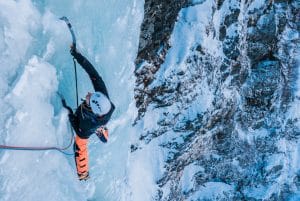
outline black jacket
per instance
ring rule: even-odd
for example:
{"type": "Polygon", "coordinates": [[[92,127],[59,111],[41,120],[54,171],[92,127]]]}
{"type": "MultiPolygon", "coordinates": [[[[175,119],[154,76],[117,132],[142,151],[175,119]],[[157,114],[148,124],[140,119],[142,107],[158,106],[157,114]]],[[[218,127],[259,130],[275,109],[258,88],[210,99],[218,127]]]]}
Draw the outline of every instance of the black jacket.
{"type": "MultiPolygon", "coordinates": [[[[99,116],[94,114],[89,106],[87,106],[84,100],[76,110],[75,114],[71,114],[69,115],[72,126],[76,132],[79,137],[85,139],[89,138],[99,127],[105,125],[110,119],[113,112],[115,108],[114,104],[111,101],[111,108],[109,112],[100,118],[99,116]]],[[[89,76],[92,82],[95,91],[100,92],[106,95],[109,100],[109,96],[105,85],[101,77],[90,62],[83,56],[77,52],[73,55],[77,61],[83,68],[89,76]]]]}

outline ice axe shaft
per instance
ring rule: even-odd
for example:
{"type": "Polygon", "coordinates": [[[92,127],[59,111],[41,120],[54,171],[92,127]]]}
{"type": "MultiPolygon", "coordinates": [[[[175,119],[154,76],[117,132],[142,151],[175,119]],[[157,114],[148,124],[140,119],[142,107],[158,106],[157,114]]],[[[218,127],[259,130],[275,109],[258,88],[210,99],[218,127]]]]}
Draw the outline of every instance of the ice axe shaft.
{"type": "MultiPolygon", "coordinates": [[[[67,25],[71,34],[72,38],[72,46],[73,46],[72,48],[76,49],[76,38],[71,24],[66,16],[64,16],[58,19],[62,20],[65,21],[65,22],[67,25]]],[[[75,77],[76,93],[76,98],[77,108],[79,103],[78,98],[78,90],[77,75],[77,71],[75,59],[73,58],[74,69],[75,73],[75,77]]]]}
{"type": "Polygon", "coordinates": [[[65,22],[67,25],[71,34],[72,38],[72,44],[75,49],[76,47],[76,38],[71,24],[66,16],[64,16],[58,19],[62,20],[65,21],[65,22]]]}

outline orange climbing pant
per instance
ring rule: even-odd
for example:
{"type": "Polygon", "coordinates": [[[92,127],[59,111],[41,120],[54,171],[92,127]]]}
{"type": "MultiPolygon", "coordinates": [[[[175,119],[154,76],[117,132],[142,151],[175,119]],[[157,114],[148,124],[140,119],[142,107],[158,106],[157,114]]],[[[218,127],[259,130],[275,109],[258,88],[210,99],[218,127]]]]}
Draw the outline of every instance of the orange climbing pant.
{"type": "Polygon", "coordinates": [[[76,134],[75,141],[75,160],[76,164],[77,172],[79,176],[83,174],[88,172],[88,152],[87,147],[88,139],[83,139],[79,137],[76,134]]]}

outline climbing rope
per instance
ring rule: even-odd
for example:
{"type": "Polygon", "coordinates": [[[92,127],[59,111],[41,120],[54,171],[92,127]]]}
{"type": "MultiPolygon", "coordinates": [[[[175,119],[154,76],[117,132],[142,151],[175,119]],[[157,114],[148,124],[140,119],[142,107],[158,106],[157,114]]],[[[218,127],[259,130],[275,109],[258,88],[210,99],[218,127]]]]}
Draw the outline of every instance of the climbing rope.
{"type": "MultiPolygon", "coordinates": [[[[24,146],[6,145],[1,145],[0,143],[0,149],[16,150],[31,151],[40,151],[55,150],[60,152],[66,155],[74,155],[74,151],[73,153],[68,153],[64,151],[68,149],[72,146],[74,138],[73,134],[74,132],[74,131],[71,124],[70,126],[71,128],[71,135],[69,144],[64,147],[50,146],[24,146]]],[[[58,92],[57,91],[57,95],[61,98],[62,102],[64,102],[64,99],[62,95],[58,92]]],[[[68,112],[72,112],[72,109],[68,107],[65,108],[68,110],[70,111],[68,112]]],[[[78,94],[77,90],[77,86],[76,89],[76,94],[78,94]]],[[[77,79],[77,74],[76,76],[76,81],[77,79]]],[[[65,107],[64,104],[63,106],[65,107]]],[[[76,66],[75,67],[76,69],[76,66]]],[[[76,82],[77,84],[77,81],[76,82]]]]}
{"type": "Polygon", "coordinates": [[[29,147],[23,146],[14,146],[4,145],[0,145],[0,149],[16,150],[29,151],[40,151],[55,150],[60,152],[66,155],[74,156],[74,153],[68,153],[64,151],[71,147],[71,146],[73,143],[73,135],[71,141],[70,139],[70,144],[68,146],[60,148],[61,147],[38,147],[40,146],[35,147],[27,146],[29,147]]]}
{"type": "MultiPolygon", "coordinates": [[[[41,146],[23,146],[5,145],[0,145],[0,149],[16,150],[29,151],[40,151],[55,150],[60,152],[66,155],[74,155],[74,151],[73,153],[68,153],[64,151],[68,149],[72,146],[74,138],[73,134],[74,132],[71,124],[71,136],[70,141],[68,145],[64,147],[48,146],[45,147],[41,146]]],[[[76,92],[77,108],[78,106],[78,92],[77,77],[77,73],[76,62],[74,58],[73,59],[74,68],[75,74],[76,92]]],[[[57,91],[58,96],[63,100],[64,100],[63,96],[58,92],[57,91]]],[[[72,109],[64,105],[69,112],[72,112],[72,109]]]]}
{"type": "Polygon", "coordinates": [[[73,142],[73,130],[72,128],[71,135],[71,136],[69,144],[64,147],[48,146],[42,147],[44,146],[23,146],[5,145],[0,145],[0,149],[16,150],[29,151],[40,151],[55,150],[60,152],[66,155],[74,155],[74,153],[68,153],[64,151],[68,149],[72,146],[73,142]]]}
{"type": "Polygon", "coordinates": [[[75,75],[75,79],[76,91],[76,100],[77,106],[78,108],[79,104],[78,101],[79,103],[78,98],[78,86],[77,82],[78,84],[77,79],[78,81],[77,76],[77,70],[75,58],[73,56],[73,62],[75,75]]]}
{"type": "MultiPolygon", "coordinates": [[[[74,138],[73,134],[74,132],[71,124],[71,136],[69,144],[64,147],[51,146],[47,146],[43,147],[44,146],[24,146],[4,145],[0,145],[0,149],[16,150],[29,151],[40,151],[55,150],[60,152],[66,155],[74,155],[74,151],[73,153],[68,153],[64,151],[68,149],[72,146],[74,138]]],[[[72,44],[73,48],[76,48],[76,38],[70,22],[69,21],[67,17],[64,16],[59,19],[65,21],[68,27],[72,37],[72,44]]],[[[77,70],[75,58],[73,58],[73,62],[75,74],[76,94],[76,98],[77,108],[79,104],[78,101],[78,93],[77,74],[77,70]]],[[[65,104],[65,101],[63,97],[60,93],[57,93],[60,97],[65,104]]],[[[73,112],[71,108],[67,107],[66,108],[64,104],[63,106],[70,112],[73,112]]]]}

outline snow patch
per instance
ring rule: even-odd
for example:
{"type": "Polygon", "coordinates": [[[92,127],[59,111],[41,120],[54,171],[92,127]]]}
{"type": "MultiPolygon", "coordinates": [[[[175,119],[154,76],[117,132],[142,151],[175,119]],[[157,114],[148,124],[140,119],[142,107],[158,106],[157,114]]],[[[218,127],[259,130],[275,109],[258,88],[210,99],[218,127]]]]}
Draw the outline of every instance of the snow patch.
{"type": "Polygon", "coordinates": [[[204,171],[204,168],[201,167],[193,163],[185,167],[180,181],[182,186],[182,193],[187,192],[193,188],[194,180],[194,176],[197,172],[204,171]]]}
{"type": "Polygon", "coordinates": [[[250,187],[243,191],[247,197],[249,197],[257,199],[261,199],[265,197],[269,194],[269,190],[268,186],[256,185],[258,186],[253,186],[252,188],[250,187]]]}
{"type": "Polygon", "coordinates": [[[252,2],[251,3],[248,8],[249,11],[254,11],[255,9],[259,9],[263,7],[264,5],[265,7],[265,2],[260,0],[255,0],[252,2]]]}
{"type": "MultiPolygon", "coordinates": [[[[207,35],[206,30],[210,25],[209,19],[211,18],[212,12],[213,1],[209,0],[199,5],[182,9],[179,13],[178,20],[175,24],[173,32],[170,39],[170,43],[171,47],[167,54],[164,62],[161,66],[159,70],[156,74],[156,80],[158,81],[153,83],[149,86],[155,87],[173,73],[173,69],[178,69],[178,71],[187,71],[187,66],[185,62],[192,48],[194,48],[195,44],[200,44],[205,48],[207,48],[208,53],[216,54],[216,50],[219,50],[219,42],[214,38],[212,34],[207,35]]],[[[221,55],[221,51],[217,53],[221,55]]]]}
{"type": "Polygon", "coordinates": [[[224,193],[232,193],[230,192],[234,191],[234,187],[230,185],[220,182],[208,182],[199,188],[199,189],[195,194],[191,196],[189,200],[191,201],[194,200],[217,200],[223,197],[224,195],[224,193]]]}
{"type": "Polygon", "coordinates": [[[160,150],[156,148],[159,144],[159,142],[156,138],[155,140],[151,141],[151,146],[147,146],[140,150],[131,154],[129,165],[130,168],[129,173],[129,179],[130,177],[129,184],[130,188],[134,190],[131,193],[130,199],[127,198],[127,200],[140,201],[138,200],[150,201],[154,200],[154,196],[157,190],[156,182],[161,176],[163,172],[163,167],[164,163],[163,159],[165,154],[160,150]]]}

